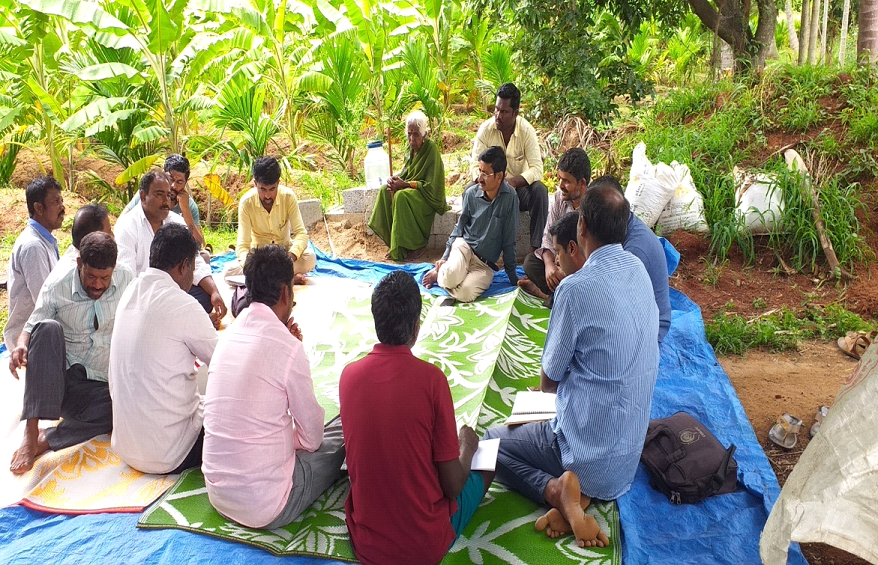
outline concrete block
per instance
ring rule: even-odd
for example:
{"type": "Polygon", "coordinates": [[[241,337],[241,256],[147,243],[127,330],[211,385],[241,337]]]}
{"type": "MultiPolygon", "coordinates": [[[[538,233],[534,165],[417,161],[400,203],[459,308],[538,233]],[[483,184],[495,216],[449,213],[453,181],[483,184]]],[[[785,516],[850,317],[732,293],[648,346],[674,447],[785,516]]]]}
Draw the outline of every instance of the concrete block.
{"type": "Polygon", "coordinates": [[[298,203],[304,226],[309,227],[324,218],[320,201],[316,199],[299,200],[298,203]]]}
{"type": "Polygon", "coordinates": [[[368,189],[365,187],[357,187],[342,191],[342,199],[345,213],[362,214],[370,215],[373,208],[375,200],[377,196],[378,189],[368,189]]]}

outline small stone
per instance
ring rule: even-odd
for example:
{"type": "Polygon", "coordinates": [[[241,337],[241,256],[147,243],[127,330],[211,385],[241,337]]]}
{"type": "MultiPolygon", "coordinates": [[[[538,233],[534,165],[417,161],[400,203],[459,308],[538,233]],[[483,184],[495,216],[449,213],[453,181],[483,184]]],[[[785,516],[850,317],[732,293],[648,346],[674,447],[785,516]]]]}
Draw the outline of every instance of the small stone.
{"type": "Polygon", "coordinates": [[[350,229],[352,226],[351,220],[347,219],[342,224],[343,229],[350,229]]]}

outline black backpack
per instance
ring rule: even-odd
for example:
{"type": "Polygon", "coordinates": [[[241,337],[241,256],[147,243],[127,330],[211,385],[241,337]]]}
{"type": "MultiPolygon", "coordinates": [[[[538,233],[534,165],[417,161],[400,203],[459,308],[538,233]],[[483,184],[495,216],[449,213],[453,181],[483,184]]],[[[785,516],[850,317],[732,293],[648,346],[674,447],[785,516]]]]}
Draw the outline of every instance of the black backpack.
{"type": "Polygon", "coordinates": [[[711,432],[693,417],[685,412],[679,412],[670,417],[650,421],[641,458],[651,475],[650,486],[667,495],[673,504],[696,503],[712,495],[732,492],[736,489],[737,473],[737,463],[733,457],[736,448],[733,444],[726,450],[711,432]]]}

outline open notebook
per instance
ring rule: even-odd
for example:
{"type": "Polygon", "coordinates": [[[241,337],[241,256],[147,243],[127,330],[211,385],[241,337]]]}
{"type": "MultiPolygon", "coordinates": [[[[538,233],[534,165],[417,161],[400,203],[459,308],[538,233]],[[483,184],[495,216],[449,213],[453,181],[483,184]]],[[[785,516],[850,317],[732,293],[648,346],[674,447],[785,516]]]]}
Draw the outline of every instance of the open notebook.
{"type": "Polygon", "coordinates": [[[509,418],[505,422],[506,425],[515,425],[524,423],[545,421],[554,418],[556,414],[556,395],[552,393],[546,393],[538,391],[529,391],[526,390],[517,392],[509,418]]]}

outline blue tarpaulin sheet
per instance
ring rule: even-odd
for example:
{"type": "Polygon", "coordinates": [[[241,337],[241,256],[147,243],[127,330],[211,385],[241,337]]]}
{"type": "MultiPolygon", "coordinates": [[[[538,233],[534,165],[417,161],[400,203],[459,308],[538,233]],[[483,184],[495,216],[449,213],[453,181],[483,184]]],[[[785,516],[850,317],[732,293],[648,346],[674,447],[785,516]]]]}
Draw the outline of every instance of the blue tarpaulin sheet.
{"type": "MultiPolygon", "coordinates": [[[[734,443],[740,472],[737,492],[711,498],[696,505],[671,505],[665,496],[650,488],[646,471],[640,466],[631,490],[618,500],[623,530],[623,557],[625,564],[759,564],[758,544],[760,533],[779,492],[777,480],[729,380],[705,339],[700,309],[683,294],[671,288],[672,326],[662,346],[660,369],[652,406],[652,418],[663,418],[681,410],[689,412],[707,426],[725,446],[734,443]]],[[[206,563],[223,562],[276,563],[282,560],[254,547],[178,530],[137,530],[138,514],[51,515],[21,507],[0,509],[0,563],[76,563],[91,562],[132,563],[206,563]]],[[[340,276],[375,282],[391,270],[402,268],[419,278],[429,264],[396,266],[332,259],[320,254],[315,276],[340,276]]],[[[338,563],[310,557],[285,557],[283,563],[338,563]]],[[[797,545],[792,544],[789,563],[806,564],[797,545]]],[[[503,272],[494,277],[498,293],[510,288],[503,272]]],[[[218,260],[214,271],[222,269],[218,260]]]]}

